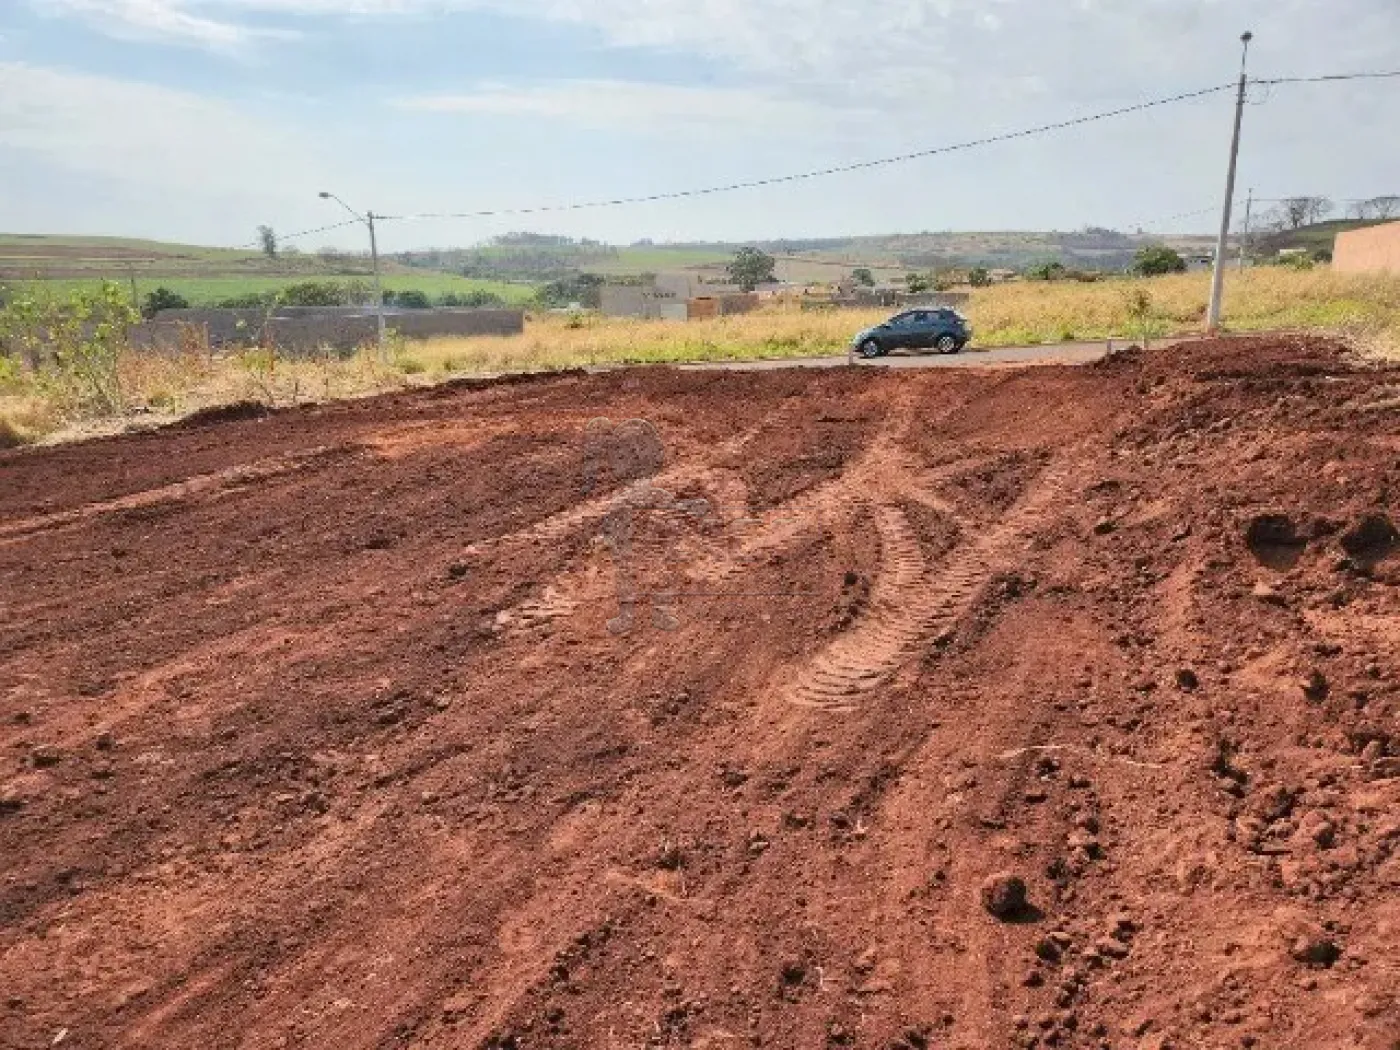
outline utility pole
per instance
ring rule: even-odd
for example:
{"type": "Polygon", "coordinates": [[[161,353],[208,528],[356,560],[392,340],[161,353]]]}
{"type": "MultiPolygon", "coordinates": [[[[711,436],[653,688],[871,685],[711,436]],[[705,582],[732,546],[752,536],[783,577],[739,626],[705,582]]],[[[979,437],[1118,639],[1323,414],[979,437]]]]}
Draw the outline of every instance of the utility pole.
{"type": "Polygon", "coordinates": [[[386,322],[384,311],[384,296],[381,282],[374,212],[368,211],[366,217],[370,238],[375,301],[376,308],[378,346],[381,359],[387,361],[388,357],[387,348],[386,322]]]}
{"type": "Polygon", "coordinates": [[[380,273],[375,222],[376,217],[372,211],[361,215],[333,193],[322,191],[318,194],[322,199],[333,200],[339,204],[357,220],[365,224],[369,231],[377,324],[378,348],[381,360],[388,360],[386,321],[384,311],[384,299],[380,273]]]}
{"type": "Polygon", "coordinates": [[[1248,192],[1246,211],[1242,240],[1240,245],[1238,267],[1242,273],[1246,265],[1246,251],[1251,248],[1251,225],[1253,188],[1251,187],[1248,192]]]}
{"type": "Polygon", "coordinates": [[[1247,83],[1247,60],[1249,45],[1253,37],[1252,32],[1245,32],[1241,38],[1243,48],[1235,117],[1228,169],[1226,190],[1221,223],[1215,257],[1210,301],[1207,318],[1207,331],[1213,334],[1219,331],[1223,294],[1225,260],[1231,224],[1231,217],[1237,170],[1237,164],[1247,83]]]}

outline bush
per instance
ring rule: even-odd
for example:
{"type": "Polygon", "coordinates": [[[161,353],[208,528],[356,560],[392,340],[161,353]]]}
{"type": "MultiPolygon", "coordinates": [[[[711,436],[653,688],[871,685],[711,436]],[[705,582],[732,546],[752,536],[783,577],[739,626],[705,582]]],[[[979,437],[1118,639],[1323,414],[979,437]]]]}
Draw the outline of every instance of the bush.
{"type": "Polygon", "coordinates": [[[123,410],[124,399],[118,363],[127,346],[129,330],[140,316],[121,287],[107,280],[96,290],[82,289],[73,292],[66,301],[23,296],[0,311],[0,343],[28,359],[39,380],[67,410],[115,415],[123,410]]]}
{"type": "Polygon", "coordinates": [[[855,283],[864,287],[874,287],[876,282],[872,272],[869,268],[860,267],[853,270],[851,274],[851,278],[855,283]]]}
{"type": "Polygon", "coordinates": [[[571,277],[552,281],[540,288],[536,295],[537,301],[544,307],[567,307],[575,302],[587,308],[598,309],[601,301],[600,289],[604,282],[604,277],[595,274],[584,273],[571,277]]]}
{"type": "Polygon", "coordinates": [[[1132,271],[1139,276],[1159,276],[1168,274],[1185,272],[1187,268],[1185,260],[1173,249],[1164,245],[1150,245],[1142,248],[1136,253],[1132,271]]]}
{"type": "Polygon", "coordinates": [[[419,290],[406,290],[398,292],[386,291],[384,295],[385,305],[393,305],[406,309],[430,309],[432,304],[427,294],[419,290]]]}
{"type": "Polygon", "coordinates": [[[495,293],[482,289],[475,289],[465,293],[450,292],[443,295],[438,299],[438,304],[444,307],[481,308],[505,305],[505,300],[495,293]]]}
{"type": "Polygon", "coordinates": [[[141,310],[142,316],[148,319],[153,317],[162,310],[188,308],[190,304],[184,297],[162,285],[146,295],[141,310]]]}
{"type": "Polygon", "coordinates": [[[978,267],[971,270],[968,275],[968,283],[973,287],[988,287],[991,283],[990,275],[987,269],[978,267]]]}
{"type": "Polygon", "coordinates": [[[216,308],[225,309],[262,309],[274,301],[274,296],[262,293],[245,293],[237,296],[228,297],[218,301],[214,304],[216,308]]]}
{"type": "Polygon", "coordinates": [[[328,281],[305,281],[285,286],[277,295],[277,300],[284,305],[308,307],[323,306],[342,306],[348,303],[346,287],[340,284],[328,281]]]}
{"type": "Polygon", "coordinates": [[[1058,261],[1048,261],[1029,268],[1024,275],[1030,280],[1049,281],[1057,281],[1065,278],[1067,274],[1066,267],[1058,261]]]}

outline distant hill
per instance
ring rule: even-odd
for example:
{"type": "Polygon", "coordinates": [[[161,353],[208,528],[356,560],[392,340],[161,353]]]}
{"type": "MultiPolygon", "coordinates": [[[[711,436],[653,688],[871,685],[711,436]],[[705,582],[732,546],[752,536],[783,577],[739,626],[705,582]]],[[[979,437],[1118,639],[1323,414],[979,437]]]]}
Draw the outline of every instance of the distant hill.
{"type": "MultiPolygon", "coordinates": [[[[911,272],[979,266],[1020,270],[1053,260],[1073,269],[1120,271],[1129,267],[1136,251],[1147,243],[1166,243],[1183,250],[1207,249],[1213,242],[1209,236],[1175,235],[1159,237],[1094,228],[1073,232],[1000,231],[982,232],[931,232],[836,238],[812,238],[741,242],[655,243],[646,241],[623,247],[544,234],[515,233],[487,246],[418,250],[383,257],[385,285],[394,290],[416,288],[432,295],[485,289],[511,301],[524,301],[541,285],[587,273],[619,277],[682,271],[717,277],[738,248],[753,243],[777,257],[779,278],[798,283],[835,281],[862,267],[889,281],[911,272]]],[[[283,250],[274,259],[256,251],[123,238],[0,234],[0,289],[37,281],[55,289],[105,279],[133,285],[140,296],[163,284],[200,306],[309,279],[361,280],[371,273],[367,254],[283,250]]]]}
{"type": "Polygon", "coordinates": [[[187,277],[361,275],[369,272],[369,259],[353,255],[325,256],[285,252],[272,259],[257,251],[210,247],[125,238],[0,234],[0,281],[114,279],[157,277],[187,277]]]}
{"type": "MultiPolygon", "coordinates": [[[[292,283],[309,280],[354,281],[363,283],[373,272],[368,254],[328,252],[302,253],[290,248],[271,258],[259,251],[211,247],[126,238],[0,234],[0,302],[10,288],[37,283],[60,294],[71,287],[109,279],[134,289],[138,299],[160,286],[168,287],[196,305],[213,305],[228,299],[271,292],[292,283]]],[[[398,291],[417,289],[431,296],[486,290],[510,302],[524,302],[533,296],[533,285],[471,279],[431,269],[411,268],[390,258],[383,260],[382,273],[386,289],[398,291]]]]}
{"type": "Polygon", "coordinates": [[[991,232],[932,232],[839,238],[820,238],[719,242],[638,243],[625,248],[540,235],[512,235],[509,241],[476,248],[423,250],[394,256],[404,264],[499,280],[554,280],[584,272],[621,276],[682,270],[716,274],[741,246],[754,245],[777,257],[779,278],[800,282],[838,279],[859,266],[889,275],[920,271],[979,266],[1020,270],[1044,262],[1057,261],[1070,268],[1119,271],[1129,268],[1137,251],[1146,244],[1166,243],[1181,250],[1196,251],[1213,247],[1214,239],[1207,235],[1166,235],[1127,234],[1105,228],[1072,232],[997,231],[991,232]]]}

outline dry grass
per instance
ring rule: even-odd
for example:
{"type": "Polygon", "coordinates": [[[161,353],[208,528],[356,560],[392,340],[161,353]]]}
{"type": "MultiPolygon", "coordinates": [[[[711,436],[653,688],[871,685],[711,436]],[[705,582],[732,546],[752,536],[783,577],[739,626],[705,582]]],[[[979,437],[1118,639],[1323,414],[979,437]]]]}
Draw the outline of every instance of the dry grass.
{"type": "MultiPolygon", "coordinates": [[[[890,310],[805,313],[791,308],[772,308],[751,314],[685,323],[607,318],[568,319],[552,316],[533,321],[522,336],[442,339],[414,346],[408,354],[428,371],[496,371],[594,364],[781,358],[844,353],[854,332],[886,318],[890,310]]],[[[1027,282],[974,290],[967,312],[976,332],[975,345],[986,347],[1141,336],[1140,325],[1131,318],[1129,295],[1142,288],[1151,298],[1147,330],[1153,336],[1200,331],[1209,297],[1209,274],[1198,273],[1142,281],[1108,280],[1092,284],[1027,282]]],[[[1400,277],[1345,277],[1324,269],[1305,271],[1267,268],[1229,276],[1225,312],[1230,330],[1302,329],[1346,334],[1375,347],[1400,353],[1400,277]]]]}
{"type": "MultiPolygon", "coordinates": [[[[122,383],[129,403],[140,408],[147,419],[171,418],[202,407],[250,399],[278,406],[351,397],[433,382],[454,375],[616,364],[799,357],[844,353],[853,332],[885,318],[890,311],[813,312],[775,306],[752,314],[686,323],[551,315],[531,319],[522,335],[507,337],[444,338],[399,346],[391,362],[382,363],[371,354],[295,361],[256,351],[216,359],[196,352],[173,357],[128,353],[121,362],[122,383]]],[[[1152,336],[1198,331],[1207,305],[1209,274],[1190,274],[1143,281],[1111,280],[1095,283],[1023,283],[976,290],[967,311],[976,330],[976,345],[987,346],[1141,336],[1130,314],[1130,293],[1145,288],[1152,302],[1146,327],[1152,336]]],[[[1271,268],[1230,275],[1225,306],[1229,329],[1240,331],[1286,328],[1342,334],[1374,353],[1400,358],[1400,277],[1345,277],[1323,269],[1303,272],[1271,268]]],[[[0,375],[0,443],[68,436],[85,421],[65,416],[35,377],[12,371],[0,375]]]]}

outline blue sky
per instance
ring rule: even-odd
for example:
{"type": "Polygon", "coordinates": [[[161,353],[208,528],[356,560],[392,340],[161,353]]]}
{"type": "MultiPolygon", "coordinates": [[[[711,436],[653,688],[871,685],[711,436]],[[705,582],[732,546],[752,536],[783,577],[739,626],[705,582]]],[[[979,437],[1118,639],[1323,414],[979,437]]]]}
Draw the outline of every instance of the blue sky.
{"type": "MultiPolygon", "coordinates": [[[[114,234],[228,244],[250,241],[259,222],[290,232],[338,219],[316,191],[329,188],[358,207],[395,214],[521,207],[703,187],[911,151],[1112,108],[1233,79],[1241,30],[1257,32],[1250,67],[1262,77],[1400,67],[1400,3],[1390,0],[701,0],[0,0],[0,231],[114,234]]],[[[953,229],[1071,229],[1086,225],[1207,230],[1221,191],[1232,102],[1220,95],[1041,138],[810,182],[699,199],[555,215],[386,223],[386,248],[473,243],[511,228],[612,239],[736,239],[953,229]]],[[[1266,197],[1315,192],[1341,198],[1400,193],[1400,137],[1392,133],[1400,80],[1257,90],[1247,114],[1240,183],[1266,197]]],[[[302,247],[357,243],[354,229],[308,237],[302,247]]]]}

